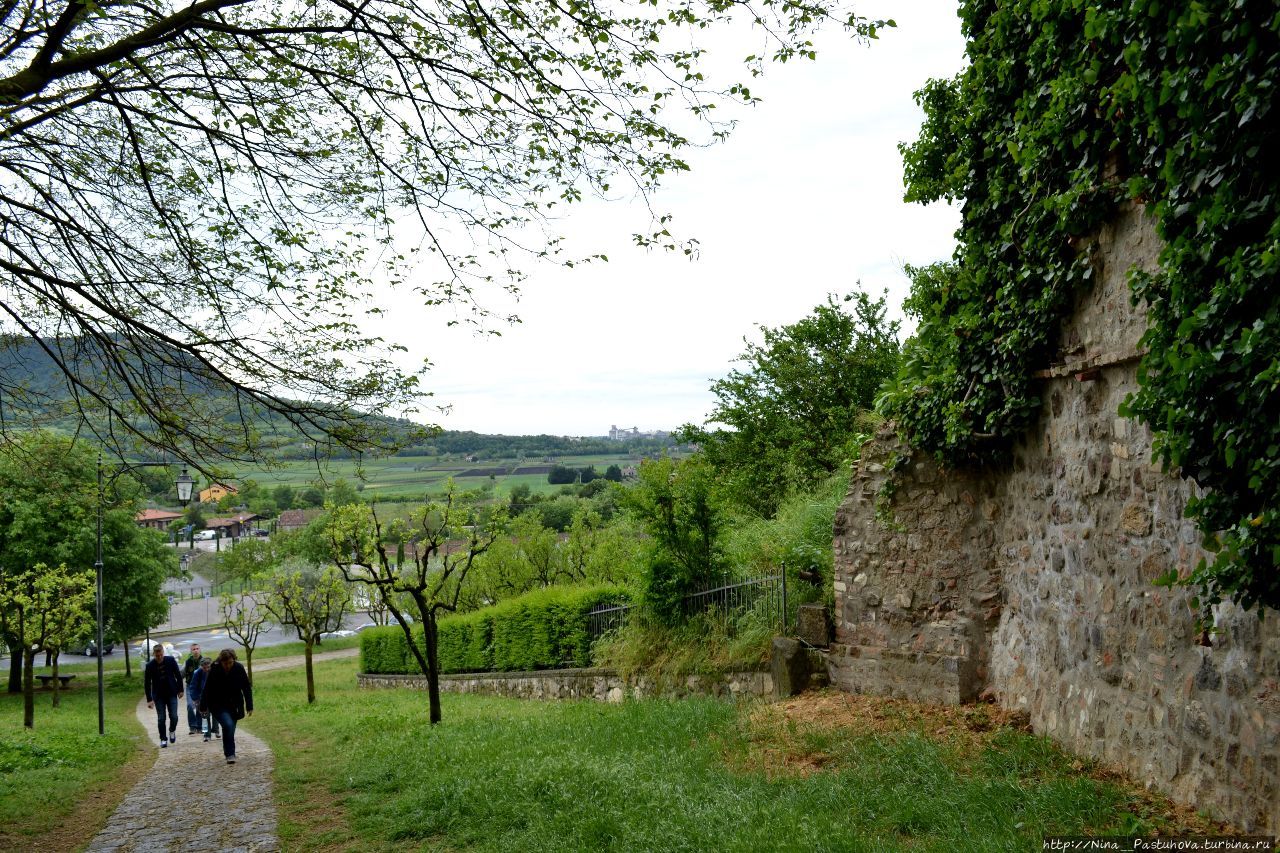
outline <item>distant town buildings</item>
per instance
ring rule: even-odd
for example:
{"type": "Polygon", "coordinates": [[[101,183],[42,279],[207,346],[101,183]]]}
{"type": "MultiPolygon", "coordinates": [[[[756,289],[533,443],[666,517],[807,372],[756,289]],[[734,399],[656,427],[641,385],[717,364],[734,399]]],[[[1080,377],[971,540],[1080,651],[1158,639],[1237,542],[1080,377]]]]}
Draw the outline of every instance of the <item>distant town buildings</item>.
{"type": "Polygon", "coordinates": [[[205,524],[206,529],[218,531],[221,538],[239,538],[246,535],[254,527],[253,523],[261,518],[258,514],[243,512],[231,517],[213,518],[208,518],[205,524]]]}
{"type": "Polygon", "coordinates": [[[625,428],[619,429],[616,424],[611,426],[608,435],[608,439],[614,441],[620,441],[637,438],[665,439],[670,436],[670,432],[659,430],[641,432],[637,427],[625,428]]]}
{"type": "Polygon", "coordinates": [[[136,514],[135,521],[141,527],[159,530],[164,530],[174,521],[183,518],[182,513],[156,509],[145,509],[136,514]]]}
{"type": "Polygon", "coordinates": [[[239,494],[236,487],[220,483],[216,483],[199,492],[199,501],[205,503],[213,503],[218,501],[228,494],[233,495],[239,494]]]}

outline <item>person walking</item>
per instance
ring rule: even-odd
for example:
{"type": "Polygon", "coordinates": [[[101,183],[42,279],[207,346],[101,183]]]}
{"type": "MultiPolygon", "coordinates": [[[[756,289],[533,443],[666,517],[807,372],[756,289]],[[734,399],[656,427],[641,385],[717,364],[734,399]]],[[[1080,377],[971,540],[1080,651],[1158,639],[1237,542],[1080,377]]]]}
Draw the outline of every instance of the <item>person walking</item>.
{"type": "Polygon", "coordinates": [[[196,735],[201,733],[200,719],[191,695],[191,682],[199,668],[202,657],[199,644],[193,644],[190,652],[183,665],[183,677],[187,690],[187,699],[186,703],[187,719],[190,735],[196,735]]]}
{"type": "Polygon", "coordinates": [[[234,764],[236,760],[234,735],[237,721],[252,714],[253,708],[251,686],[244,667],[237,662],[235,651],[224,648],[219,654],[204,683],[199,703],[200,713],[207,712],[216,717],[222,730],[223,751],[227,764],[234,764]]]}
{"type": "Polygon", "coordinates": [[[188,702],[197,709],[197,714],[206,724],[202,726],[204,735],[203,739],[206,743],[211,739],[211,735],[221,737],[219,723],[217,717],[208,713],[202,713],[198,711],[199,705],[213,662],[211,658],[203,657],[198,668],[188,686],[188,702]]]}
{"type": "Polygon", "coordinates": [[[164,654],[163,644],[155,643],[152,649],[153,656],[144,669],[144,690],[148,707],[156,710],[160,739],[160,745],[163,749],[171,743],[176,743],[176,734],[178,723],[178,700],[183,698],[183,682],[181,672],[175,659],[164,654]]]}

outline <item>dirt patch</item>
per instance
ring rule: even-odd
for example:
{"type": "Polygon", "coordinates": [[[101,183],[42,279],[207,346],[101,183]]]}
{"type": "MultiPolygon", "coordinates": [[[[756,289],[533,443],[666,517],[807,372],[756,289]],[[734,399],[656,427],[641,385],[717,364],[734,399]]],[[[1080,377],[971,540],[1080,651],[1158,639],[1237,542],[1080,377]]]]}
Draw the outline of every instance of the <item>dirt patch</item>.
{"type": "MultiPolygon", "coordinates": [[[[831,690],[803,694],[785,701],[754,707],[744,721],[745,744],[725,745],[726,762],[737,771],[762,773],[770,777],[805,776],[839,766],[840,746],[855,738],[870,736],[918,735],[945,746],[962,760],[978,756],[995,745],[996,739],[1012,733],[1031,734],[1028,716],[989,705],[939,706],[877,696],[861,696],[831,690]]],[[[1157,828],[1160,835],[1222,835],[1236,832],[1230,825],[1205,818],[1194,810],[1147,789],[1122,772],[1090,759],[1070,759],[1070,772],[1118,787],[1128,798],[1122,809],[1157,828]]]]}
{"type": "Polygon", "coordinates": [[[832,755],[813,747],[816,735],[860,736],[894,734],[915,734],[942,743],[964,755],[975,755],[989,746],[993,733],[1002,730],[1029,732],[1029,722],[1025,714],[1006,711],[992,705],[942,706],[921,704],[893,698],[857,695],[834,691],[820,691],[801,695],[782,702],[757,707],[748,717],[746,729],[752,741],[761,745],[765,771],[772,774],[806,774],[825,767],[831,761],[832,755]]]}

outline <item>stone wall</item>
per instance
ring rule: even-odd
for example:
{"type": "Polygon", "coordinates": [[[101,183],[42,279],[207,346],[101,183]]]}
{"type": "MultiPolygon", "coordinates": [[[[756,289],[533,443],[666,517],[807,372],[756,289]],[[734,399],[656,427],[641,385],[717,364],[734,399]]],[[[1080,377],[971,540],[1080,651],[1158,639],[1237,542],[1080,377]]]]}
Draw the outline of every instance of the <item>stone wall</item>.
{"type": "MultiPolygon", "coordinates": [[[[484,673],[441,675],[440,679],[441,692],[482,694],[531,699],[591,699],[599,701],[619,702],[626,698],[709,696],[732,699],[771,696],[774,684],[768,671],[727,672],[714,675],[690,675],[674,683],[657,683],[648,678],[625,679],[614,670],[604,668],[550,670],[515,673],[484,673]]],[[[426,677],[419,675],[389,675],[360,673],[357,677],[359,686],[370,688],[405,688],[426,690],[426,677]]]]}
{"type": "Polygon", "coordinates": [[[1125,213],[1096,240],[1096,289],[1081,298],[1063,330],[1060,360],[1040,371],[1043,405],[1038,424],[1015,448],[1011,465],[997,470],[945,472],[885,434],[869,445],[836,521],[836,636],[829,659],[832,680],[846,690],[960,703],[983,696],[1029,713],[1034,728],[1072,749],[1124,769],[1137,779],[1245,829],[1280,833],[1280,613],[1268,612],[1262,621],[1229,605],[1218,609],[1218,632],[1206,646],[1196,632],[1189,593],[1156,587],[1151,581],[1172,567],[1186,572],[1200,560],[1199,535],[1182,513],[1195,484],[1163,473],[1150,460],[1151,432],[1117,415],[1118,404],[1136,387],[1137,348],[1145,317],[1130,305],[1125,273],[1132,264],[1153,266],[1160,247],[1151,224],[1136,210],[1125,213]]]}

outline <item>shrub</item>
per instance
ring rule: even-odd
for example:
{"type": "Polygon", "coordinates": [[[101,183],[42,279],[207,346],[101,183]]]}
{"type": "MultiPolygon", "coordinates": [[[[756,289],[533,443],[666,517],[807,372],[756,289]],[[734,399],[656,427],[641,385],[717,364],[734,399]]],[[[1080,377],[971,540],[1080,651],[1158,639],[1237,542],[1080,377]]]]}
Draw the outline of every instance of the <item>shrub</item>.
{"type": "MultiPolygon", "coordinates": [[[[541,589],[482,610],[441,620],[438,627],[440,672],[517,671],[591,665],[591,639],[589,629],[589,612],[595,605],[625,601],[628,597],[626,590],[614,586],[552,587],[541,589]]],[[[361,666],[364,673],[418,673],[416,662],[398,625],[367,630],[361,637],[361,666]]],[[[413,626],[414,643],[422,644],[422,628],[413,626]]]]}

